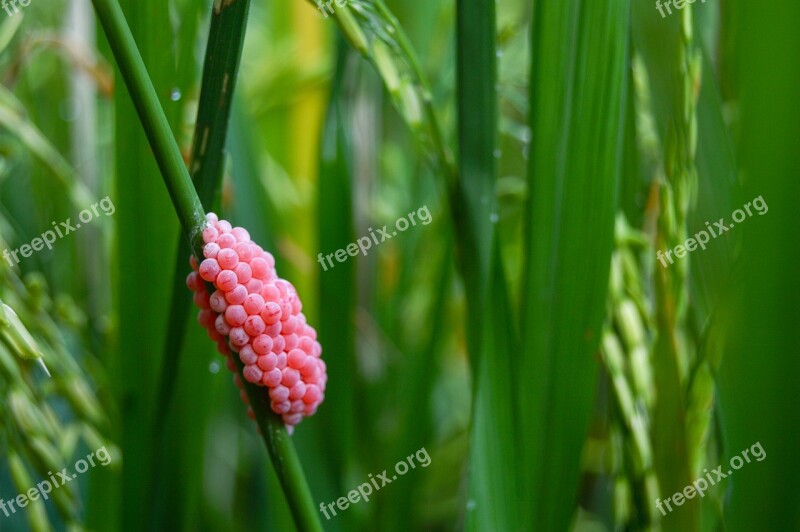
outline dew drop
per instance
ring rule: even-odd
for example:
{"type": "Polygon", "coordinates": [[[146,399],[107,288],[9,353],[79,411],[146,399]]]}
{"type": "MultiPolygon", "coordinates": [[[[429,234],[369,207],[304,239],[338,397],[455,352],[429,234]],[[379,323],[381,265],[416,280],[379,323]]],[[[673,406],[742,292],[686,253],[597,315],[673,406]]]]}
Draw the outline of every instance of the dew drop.
{"type": "Polygon", "coordinates": [[[219,373],[220,369],[220,364],[216,361],[212,361],[209,365],[209,369],[210,373],[215,374],[219,373]]]}
{"type": "Polygon", "coordinates": [[[172,101],[178,101],[180,100],[182,95],[180,89],[176,88],[173,88],[170,97],[172,101]]]}

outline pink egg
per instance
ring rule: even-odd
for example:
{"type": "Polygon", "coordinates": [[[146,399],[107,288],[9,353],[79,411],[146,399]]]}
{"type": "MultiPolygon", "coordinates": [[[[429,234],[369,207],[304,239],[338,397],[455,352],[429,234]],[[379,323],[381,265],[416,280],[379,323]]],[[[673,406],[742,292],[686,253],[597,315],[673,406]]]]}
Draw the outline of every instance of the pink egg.
{"type": "Polygon", "coordinates": [[[280,294],[277,288],[273,283],[268,283],[270,284],[265,284],[263,289],[261,290],[261,294],[264,298],[266,302],[271,302],[280,303],[280,294]]]}
{"type": "Polygon", "coordinates": [[[229,248],[224,248],[219,251],[216,258],[221,268],[225,270],[232,270],[238,265],[239,261],[238,256],[234,250],[229,248]]]}
{"type": "Polygon", "coordinates": [[[273,388],[279,385],[282,379],[282,374],[281,370],[275,368],[271,370],[266,372],[265,372],[261,382],[268,387],[273,388]]]}
{"type": "Polygon", "coordinates": [[[215,327],[218,332],[223,335],[228,335],[230,331],[230,326],[223,315],[218,315],[215,321],[215,327]]]}
{"type": "Polygon", "coordinates": [[[282,385],[278,385],[278,386],[271,388],[269,392],[269,396],[274,402],[279,403],[286,401],[288,399],[290,391],[288,387],[282,385]]]}
{"type": "Polygon", "coordinates": [[[216,314],[212,309],[203,309],[198,315],[198,321],[200,325],[207,329],[213,328],[215,326],[216,314]]]}
{"type": "Polygon", "coordinates": [[[319,387],[313,384],[309,384],[311,385],[306,385],[305,393],[303,397],[303,402],[307,404],[312,404],[316,402],[319,398],[321,394],[319,387]]]}
{"type": "Polygon", "coordinates": [[[242,363],[246,365],[252,365],[257,363],[259,357],[258,356],[253,349],[251,345],[246,345],[242,347],[239,353],[239,357],[242,363]]]}
{"type": "Polygon", "coordinates": [[[259,279],[251,278],[245,285],[247,289],[250,294],[256,293],[256,294],[260,293],[263,287],[263,283],[259,279]]]}
{"type": "Polygon", "coordinates": [[[298,344],[298,348],[310,356],[312,353],[314,342],[310,337],[304,335],[299,338],[298,344]]]}
{"type": "Polygon", "coordinates": [[[279,335],[273,337],[273,351],[277,353],[283,352],[285,348],[285,340],[283,336],[279,335]]]}
{"type": "Polygon", "coordinates": [[[288,319],[283,322],[281,330],[282,334],[286,335],[294,333],[297,329],[299,323],[294,316],[290,316],[288,319]]]}
{"type": "Polygon", "coordinates": [[[232,229],[231,234],[236,238],[237,242],[246,242],[250,241],[250,236],[248,232],[244,228],[240,227],[236,227],[232,229]]]}
{"type": "Polygon", "coordinates": [[[218,262],[214,258],[210,258],[204,260],[199,266],[198,270],[201,277],[206,281],[210,282],[214,282],[221,270],[218,262]]]}
{"type": "Polygon", "coordinates": [[[319,365],[313,368],[310,374],[304,377],[304,382],[307,384],[319,384],[321,372],[319,365]]]}
{"type": "Polygon", "coordinates": [[[274,285],[278,288],[281,298],[286,298],[289,293],[291,285],[289,282],[282,279],[275,281],[274,285]]]}
{"type": "Polygon", "coordinates": [[[203,248],[203,253],[205,258],[216,258],[220,250],[219,244],[213,243],[208,243],[203,248]]]}
{"type": "Polygon", "coordinates": [[[194,302],[199,308],[204,309],[210,308],[209,298],[209,294],[204,290],[199,292],[195,292],[194,297],[194,302]]]}
{"type": "Polygon", "coordinates": [[[254,293],[250,293],[246,298],[243,304],[245,309],[249,315],[259,315],[265,304],[263,297],[260,294],[254,293]]]}
{"type": "MultiPolygon", "coordinates": [[[[302,401],[298,399],[291,402],[291,408],[290,412],[294,414],[302,414],[303,411],[305,407],[305,405],[302,401]]],[[[290,401],[291,399],[291,393],[290,395],[290,401]]]]}
{"type": "Polygon", "coordinates": [[[186,281],[186,285],[190,290],[194,291],[198,291],[206,289],[201,278],[198,273],[193,271],[187,276],[186,281]]]}
{"type": "Polygon", "coordinates": [[[224,312],[228,305],[226,300],[225,293],[219,290],[215,290],[215,291],[210,297],[209,303],[212,310],[218,313],[224,312]]]}
{"type": "Polygon", "coordinates": [[[300,413],[293,413],[295,414],[285,415],[282,418],[285,424],[289,426],[288,428],[290,429],[294,426],[298,424],[302,421],[303,415],[300,413]]]}
{"type": "Polygon", "coordinates": [[[236,242],[235,238],[232,234],[226,233],[221,235],[220,235],[216,242],[221,248],[226,249],[232,249],[236,242]]]}
{"type": "Polygon", "coordinates": [[[285,321],[292,317],[292,309],[291,304],[285,299],[280,302],[281,312],[281,321],[285,321]]]}
{"type": "Polygon", "coordinates": [[[242,305],[248,295],[245,287],[241,285],[238,285],[224,295],[226,302],[232,305],[242,305]]]}
{"type": "Polygon", "coordinates": [[[289,399],[293,401],[300,400],[305,397],[306,389],[306,385],[302,381],[298,381],[290,388],[289,399]]]}
{"type": "Polygon", "coordinates": [[[316,359],[312,358],[307,358],[306,363],[300,370],[302,377],[306,380],[311,376],[312,376],[317,369],[317,364],[316,359]]]}
{"type": "MultiPolygon", "coordinates": [[[[215,284],[217,288],[225,292],[233,290],[238,284],[236,274],[229,270],[222,270],[217,276],[215,284]]],[[[208,260],[214,260],[212,259],[205,259],[208,260]]]]}
{"type": "Polygon", "coordinates": [[[292,350],[296,348],[298,344],[298,336],[295,334],[291,334],[287,335],[283,335],[285,342],[284,348],[287,352],[292,350]]]}
{"type": "Polygon", "coordinates": [[[291,403],[287,400],[280,403],[273,403],[272,407],[273,411],[279,414],[283,414],[290,411],[291,407],[291,403]]]}
{"type": "Polygon", "coordinates": [[[255,257],[249,263],[251,267],[253,277],[261,280],[265,280],[269,271],[269,266],[266,260],[259,257],[255,257]]]}
{"type": "Polygon", "coordinates": [[[253,257],[251,245],[247,242],[238,242],[233,248],[236,252],[241,262],[249,263],[253,257]]]}
{"type": "Polygon", "coordinates": [[[206,244],[211,243],[216,241],[219,235],[219,233],[215,227],[208,225],[203,230],[203,239],[206,244]]]}
{"type": "Polygon", "coordinates": [[[282,370],[283,376],[281,383],[286,387],[290,388],[300,380],[300,374],[298,370],[288,367],[282,370]]]}
{"type": "Polygon", "coordinates": [[[280,322],[269,325],[266,326],[264,333],[265,334],[273,338],[277,338],[281,332],[282,326],[281,322],[280,322]]]}
{"type": "Polygon", "coordinates": [[[224,314],[225,318],[229,325],[235,327],[239,327],[243,326],[245,321],[247,318],[247,314],[245,311],[243,306],[239,305],[229,305],[224,314]]]}
{"type": "Polygon", "coordinates": [[[277,363],[277,357],[274,353],[270,352],[265,355],[258,357],[257,363],[260,369],[264,371],[270,371],[276,367],[277,363]]]}
{"type": "Polygon", "coordinates": [[[232,327],[229,335],[230,341],[232,345],[236,347],[241,348],[246,345],[250,342],[250,336],[246,333],[242,327],[232,327]]]}
{"type": "Polygon", "coordinates": [[[260,314],[262,318],[267,325],[271,325],[276,323],[280,321],[282,312],[280,306],[276,303],[272,301],[268,301],[264,306],[260,314]]]}
{"type": "Polygon", "coordinates": [[[293,349],[287,353],[287,362],[288,366],[297,370],[301,369],[305,366],[308,355],[303,351],[299,349],[293,349]]]}
{"type": "Polygon", "coordinates": [[[259,383],[264,373],[255,365],[249,365],[244,368],[243,374],[244,378],[249,382],[254,383],[259,383]]]}
{"type": "Polygon", "coordinates": [[[273,342],[272,338],[262,333],[253,340],[253,348],[256,353],[260,355],[265,355],[271,351],[273,347],[273,342]]]}
{"type": "Polygon", "coordinates": [[[255,337],[260,335],[264,333],[266,326],[263,321],[261,317],[257,315],[251,315],[246,318],[244,325],[244,328],[248,335],[255,337]]]}
{"type": "Polygon", "coordinates": [[[251,267],[247,263],[241,262],[236,265],[236,267],[232,270],[236,273],[239,283],[244,284],[251,280],[252,274],[251,267]]]}

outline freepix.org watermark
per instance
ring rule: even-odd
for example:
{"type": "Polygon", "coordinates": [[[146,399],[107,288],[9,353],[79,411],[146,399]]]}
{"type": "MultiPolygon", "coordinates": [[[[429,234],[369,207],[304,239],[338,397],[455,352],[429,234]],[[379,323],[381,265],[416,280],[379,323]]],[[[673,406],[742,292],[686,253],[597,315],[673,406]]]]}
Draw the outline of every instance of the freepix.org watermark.
{"type": "Polygon", "coordinates": [[[5,249],[3,252],[3,258],[7,261],[9,265],[19,264],[20,261],[19,254],[24,258],[28,258],[36,251],[41,251],[45,246],[49,251],[58,238],[62,238],[82,227],[82,224],[87,224],[100,215],[98,208],[107,216],[113,215],[115,211],[115,207],[108,195],[105,198],[79,213],[79,222],[73,224],[70,218],[58,224],[55,221],[51,222],[53,229],[47,230],[38,237],[34,238],[29,244],[25,244],[16,249],[11,250],[5,249]]]}
{"type": "Polygon", "coordinates": [[[686,486],[683,490],[675,493],[670,497],[663,501],[656,499],[656,506],[664,516],[673,511],[673,509],[670,503],[674,503],[676,507],[683,505],[686,500],[694,498],[698,494],[702,498],[709,487],[714,485],[725,478],[733,474],[734,471],[740,469],[747,463],[751,463],[751,458],[750,453],[759,462],[766,458],[766,454],[760,442],[757,442],[748,449],[742,450],[741,455],[736,455],[731,458],[729,464],[731,468],[724,472],[722,464],[710,472],[704,468],[704,476],[697,479],[690,485],[686,486]],[[667,510],[663,509],[665,504],[667,510]]]}
{"type": "Polygon", "coordinates": [[[335,8],[333,6],[335,3],[336,7],[344,7],[348,4],[348,0],[331,0],[324,2],[321,0],[316,0],[317,9],[323,14],[326,19],[329,16],[324,8],[326,7],[332,16],[335,12],[335,8]]]}
{"type": "Polygon", "coordinates": [[[7,501],[0,499],[0,510],[8,517],[16,513],[17,509],[25,508],[31,501],[36,501],[40,498],[47,500],[52,491],[77,478],[78,474],[83,474],[91,467],[98,465],[107,466],[111,461],[111,456],[104,446],[89,454],[84,459],[80,459],[73,465],[76,473],[70,474],[67,467],[56,473],[48,472],[49,480],[44,480],[28,490],[27,492],[7,501]]]}
{"type": "Polygon", "coordinates": [[[390,232],[388,225],[384,225],[381,229],[377,229],[377,236],[371,227],[368,230],[371,236],[363,236],[347,246],[332,253],[325,255],[318,253],[318,261],[326,272],[328,268],[327,263],[331,268],[335,267],[333,260],[334,257],[338,263],[344,263],[350,256],[354,257],[360,253],[366,256],[368,251],[373,245],[377,246],[387,240],[406,230],[411,226],[416,226],[417,222],[416,217],[424,225],[431,223],[432,218],[427,206],[428,205],[424,205],[416,211],[412,211],[405,217],[399,218],[395,223],[396,230],[390,232]]]}
{"type": "MultiPolygon", "coordinates": [[[[667,0],[662,4],[661,0],[656,0],[656,8],[664,19],[666,15],[663,8],[666,8],[668,14],[671,15],[672,13],[671,5],[678,10],[682,9],[688,4],[692,4],[696,2],[696,0],[667,0]]],[[[706,2],[706,0],[701,0],[702,4],[706,2]]]]}
{"type": "Polygon", "coordinates": [[[0,6],[7,14],[10,17],[14,15],[20,11],[20,7],[26,7],[30,5],[32,0],[0,0],[0,6]]]}
{"type": "Polygon", "coordinates": [[[347,497],[340,497],[335,502],[327,503],[320,503],[320,510],[326,518],[328,520],[337,515],[336,508],[342,511],[346,510],[351,504],[355,504],[361,501],[368,502],[370,497],[373,493],[373,488],[377,491],[406,473],[411,469],[415,469],[418,463],[423,469],[427,467],[431,464],[431,459],[426,449],[423,447],[415,453],[396,463],[394,470],[396,474],[392,475],[390,479],[386,469],[374,478],[372,474],[368,474],[369,480],[363,483],[355,489],[348,492],[347,497]]]}
{"type": "Polygon", "coordinates": [[[706,250],[706,245],[710,242],[711,238],[716,238],[734,227],[734,225],[742,222],[748,218],[753,216],[752,206],[759,215],[763,215],[767,213],[769,208],[761,195],[752,201],[747,203],[740,209],[735,210],[732,214],[733,221],[725,225],[725,219],[721,218],[712,225],[707,221],[706,224],[708,231],[702,230],[695,234],[693,238],[688,238],[683,245],[678,245],[663,252],[659,249],[656,254],[664,269],[675,262],[672,256],[673,252],[675,257],[681,259],[685,257],[687,253],[695,250],[699,246],[702,250],[706,250]]]}

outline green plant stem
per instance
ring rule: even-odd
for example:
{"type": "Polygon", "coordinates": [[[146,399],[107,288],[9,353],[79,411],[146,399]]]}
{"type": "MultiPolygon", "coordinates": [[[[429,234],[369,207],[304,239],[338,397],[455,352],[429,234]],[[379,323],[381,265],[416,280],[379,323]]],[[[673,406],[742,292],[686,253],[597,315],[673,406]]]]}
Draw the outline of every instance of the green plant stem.
{"type": "MultiPolygon", "coordinates": [[[[213,11],[204,63],[190,167],[193,182],[204,208],[213,211],[214,196],[222,180],[225,158],[224,154],[231,108],[240,63],[250,4],[250,0],[240,0],[218,11],[213,11]]],[[[186,257],[190,251],[183,239],[179,237],[175,261],[175,270],[170,309],[170,320],[161,373],[158,399],[154,416],[154,434],[159,435],[163,434],[175,389],[187,318],[191,306],[191,295],[186,289],[182,274],[187,270],[186,257]]]]}
{"type": "MultiPolygon", "coordinates": [[[[240,0],[217,11],[212,11],[202,75],[202,80],[196,120],[190,168],[193,182],[204,208],[213,211],[215,191],[219,190],[224,171],[225,149],[231,106],[239,69],[250,4],[250,0],[240,0]]],[[[152,433],[157,440],[152,450],[154,465],[165,459],[163,449],[169,434],[167,425],[175,395],[179,387],[179,368],[183,357],[185,336],[189,315],[193,306],[191,293],[185,288],[184,275],[188,269],[186,259],[192,251],[182,234],[178,234],[169,314],[168,331],[164,344],[157,399],[154,405],[152,433]]],[[[151,495],[154,509],[164,499],[160,489],[153,489],[151,495]]],[[[160,467],[153,467],[151,473],[151,486],[159,486],[160,467]]]]}
{"type": "MultiPolygon", "coordinates": [[[[199,197],[193,185],[145,67],[123,13],[116,0],[92,0],[150,143],[184,231],[196,256],[202,257],[202,231],[205,221],[205,214],[199,197]]],[[[245,390],[249,398],[259,426],[298,528],[302,531],[318,531],[322,530],[300,463],[281,418],[271,410],[268,396],[263,389],[245,381],[245,390]]],[[[243,367],[237,357],[233,357],[241,374],[243,367]]]]}
{"type": "MultiPolygon", "coordinates": [[[[323,530],[318,517],[318,510],[312,501],[311,493],[305,478],[300,461],[281,417],[273,412],[270,405],[270,399],[264,388],[251,384],[243,379],[245,390],[255,414],[255,418],[271,457],[274,467],[299,531],[304,532],[319,532],[323,530]]],[[[242,374],[245,365],[234,355],[238,373],[242,374]]]]}
{"type": "Polygon", "coordinates": [[[205,221],[204,211],[199,198],[193,186],[178,146],[174,139],[168,122],[121,8],[117,0],[93,0],[93,4],[103,27],[114,55],[164,179],[182,226],[194,248],[198,250],[198,245],[202,245],[202,227],[205,221]]]}
{"type": "MultiPolygon", "coordinates": [[[[450,195],[454,197],[457,186],[458,171],[447,148],[442,131],[434,109],[429,82],[411,42],[407,35],[395,16],[382,0],[373,0],[372,5],[391,30],[395,43],[403,55],[419,89],[425,115],[428,121],[433,149],[433,155],[445,177],[450,195]]],[[[347,41],[368,60],[375,63],[375,59],[372,53],[371,45],[354,16],[348,10],[336,10],[332,16],[336,21],[347,41]]],[[[316,6],[314,0],[306,0],[312,5],[316,6]]]]}
{"type": "Polygon", "coordinates": [[[454,196],[457,187],[458,171],[453,161],[452,156],[447,149],[439,122],[434,109],[432,100],[431,85],[420,63],[415,50],[403,28],[399,23],[397,19],[382,0],[375,0],[374,5],[379,13],[389,23],[397,45],[404,55],[421,91],[421,96],[425,114],[429,123],[431,137],[441,171],[445,174],[446,183],[451,196],[454,196]]]}
{"type": "Polygon", "coordinates": [[[424,109],[430,125],[430,132],[439,161],[441,169],[445,174],[447,185],[451,192],[457,186],[458,170],[452,160],[452,156],[447,150],[442,131],[433,106],[430,82],[421,66],[417,55],[403,27],[398,23],[397,19],[382,0],[375,0],[374,4],[378,10],[392,26],[397,44],[407,58],[410,68],[416,78],[421,90],[424,109]]]}

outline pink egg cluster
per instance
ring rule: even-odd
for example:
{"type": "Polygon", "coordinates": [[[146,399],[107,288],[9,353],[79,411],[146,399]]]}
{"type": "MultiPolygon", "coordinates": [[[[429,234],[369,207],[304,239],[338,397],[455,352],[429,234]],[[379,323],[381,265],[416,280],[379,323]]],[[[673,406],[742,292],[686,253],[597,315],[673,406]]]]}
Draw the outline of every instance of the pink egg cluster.
{"type": "MultiPolygon", "coordinates": [[[[240,389],[243,401],[249,403],[232,357],[235,353],[244,365],[243,375],[247,381],[268,388],[272,411],[280,415],[289,429],[299,423],[303,417],[313,415],[323,400],[327,378],[326,365],[320,357],[322,349],[314,328],[307,324],[299,297],[290,282],[277,278],[274,257],[251,240],[247,231],[209,213],[203,233],[205,259],[199,264],[191,257],[192,272],[187,278],[187,286],[195,292],[194,301],[201,310],[197,319],[217,344],[219,352],[228,358],[228,366],[235,374],[234,381],[240,389]],[[216,290],[209,295],[203,280],[212,283],[216,290]]],[[[248,414],[253,417],[252,409],[248,407],[248,414]]]]}

